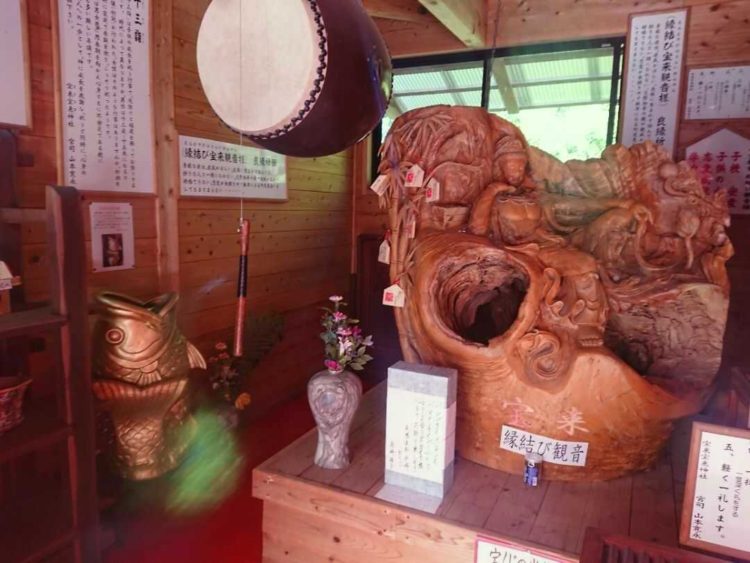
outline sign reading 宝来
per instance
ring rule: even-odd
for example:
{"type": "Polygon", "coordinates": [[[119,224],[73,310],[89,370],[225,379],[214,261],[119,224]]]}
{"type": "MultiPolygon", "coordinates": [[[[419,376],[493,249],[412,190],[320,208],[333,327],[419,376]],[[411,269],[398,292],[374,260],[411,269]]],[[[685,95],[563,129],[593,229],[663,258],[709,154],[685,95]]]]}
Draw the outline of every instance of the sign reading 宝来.
{"type": "Polygon", "coordinates": [[[284,156],[267,150],[187,136],[180,136],[180,155],[181,195],[186,196],[239,198],[277,200],[283,201],[287,199],[286,160],[284,156]]]}
{"type": "Polygon", "coordinates": [[[59,14],[64,171],[66,184],[84,190],[150,193],[154,191],[154,138],[151,106],[150,11],[149,0],[94,2],[83,0],[58,0],[59,14]]]}
{"type": "Polygon", "coordinates": [[[503,425],[500,440],[501,449],[524,455],[528,453],[537,453],[542,456],[545,462],[563,465],[585,467],[589,442],[575,442],[559,440],[535,434],[509,426],[503,425]]]}
{"type": "Polygon", "coordinates": [[[626,84],[623,99],[623,117],[621,142],[627,146],[650,139],[673,155],[674,150],[682,64],[687,16],[687,9],[672,12],[643,14],[632,16],[628,38],[626,69],[626,84]]]}

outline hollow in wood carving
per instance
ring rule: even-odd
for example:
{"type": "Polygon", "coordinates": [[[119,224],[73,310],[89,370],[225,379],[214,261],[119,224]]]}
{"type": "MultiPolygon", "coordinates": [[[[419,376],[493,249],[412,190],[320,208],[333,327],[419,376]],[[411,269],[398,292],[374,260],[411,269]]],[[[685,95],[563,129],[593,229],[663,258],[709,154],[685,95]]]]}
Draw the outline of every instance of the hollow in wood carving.
{"type": "Polygon", "coordinates": [[[586,467],[545,464],[545,476],[557,479],[612,478],[650,465],[667,439],[675,419],[698,411],[710,392],[720,362],[729,291],[725,263],[734,253],[726,234],[729,218],[724,195],[706,196],[697,177],[684,162],[675,163],[663,149],[650,142],[607,148],[599,159],[563,163],[527,143],[520,129],[480,108],[437,106],[408,112],[397,119],[383,146],[380,171],[389,181],[380,203],[388,209],[392,240],[390,277],[406,291],[406,305],[395,310],[402,350],[407,361],[455,367],[459,370],[457,448],[462,457],[502,470],[521,472],[522,456],[499,448],[503,425],[559,440],[589,443],[586,467]],[[422,186],[408,187],[407,174],[416,164],[425,172],[422,186]],[[440,194],[427,202],[425,187],[429,182],[440,194]]]}

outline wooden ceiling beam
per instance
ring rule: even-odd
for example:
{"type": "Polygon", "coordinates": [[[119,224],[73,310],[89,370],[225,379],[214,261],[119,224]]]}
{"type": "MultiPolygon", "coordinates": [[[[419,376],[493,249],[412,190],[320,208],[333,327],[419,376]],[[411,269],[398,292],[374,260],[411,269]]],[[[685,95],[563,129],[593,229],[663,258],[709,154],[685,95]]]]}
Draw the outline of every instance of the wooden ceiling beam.
{"type": "Polygon", "coordinates": [[[493,74],[506,110],[511,114],[517,114],[519,111],[519,105],[509,77],[505,63],[503,60],[495,60],[493,64],[493,74]]]}
{"type": "Polygon", "coordinates": [[[419,0],[419,2],[449,30],[468,47],[480,48],[485,46],[486,15],[485,4],[483,0],[419,0]]]}
{"type": "Polygon", "coordinates": [[[416,0],[363,0],[363,4],[366,10],[371,17],[400,21],[417,22],[423,22],[426,16],[429,17],[427,10],[416,0]]]}

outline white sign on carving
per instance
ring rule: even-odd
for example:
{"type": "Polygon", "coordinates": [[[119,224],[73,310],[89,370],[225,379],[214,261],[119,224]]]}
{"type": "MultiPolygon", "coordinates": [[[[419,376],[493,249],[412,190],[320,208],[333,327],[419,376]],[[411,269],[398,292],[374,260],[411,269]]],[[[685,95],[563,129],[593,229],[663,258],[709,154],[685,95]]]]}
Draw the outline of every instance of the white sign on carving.
{"type": "Polygon", "coordinates": [[[151,106],[149,0],[116,0],[108,2],[93,2],[89,0],[58,0],[59,14],[64,168],[65,183],[82,190],[97,190],[150,193],[154,191],[154,138],[151,106]]]}
{"type": "Polygon", "coordinates": [[[287,200],[286,165],[286,157],[267,150],[187,136],[180,136],[181,195],[186,196],[219,197],[280,200],[287,200]]]}
{"type": "Polygon", "coordinates": [[[503,425],[501,430],[500,445],[501,449],[524,455],[531,452],[540,454],[545,462],[571,466],[585,466],[589,442],[575,442],[559,440],[535,434],[509,426],[503,425]]]}
{"type": "Polygon", "coordinates": [[[135,268],[135,257],[132,203],[116,203],[94,202],[90,205],[92,265],[95,272],[110,271],[135,268]]]}
{"type": "Polygon", "coordinates": [[[721,67],[693,69],[689,71],[685,107],[685,119],[719,119],[750,118],[750,65],[743,66],[721,67]]]}
{"type": "Polygon", "coordinates": [[[709,195],[724,190],[727,195],[727,200],[730,213],[737,214],[750,214],[750,140],[728,129],[721,130],[687,147],[686,152],[686,159],[691,168],[697,172],[702,181],[704,189],[709,195]]]}
{"type": "Polygon", "coordinates": [[[572,561],[574,560],[562,556],[558,557],[529,548],[525,548],[489,538],[479,536],[476,541],[475,548],[475,563],[559,563],[572,561]]]}
{"type": "Polygon", "coordinates": [[[628,38],[628,49],[626,87],[623,103],[622,143],[628,146],[648,139],[663,147],[671,154],[674,150],[684,41],[687,11],[681,10],[667,13],[645,14],[632,17],[628,38]]]}
{"type": "Polygon", "coordinates": [[[692,513],[690,525],[690,538],[750,553],[750,439],[702,431],[701,436],[694,496],[692,500],[692,513]]]}
{"type": "Polygon", "coordinates": [[[386,428],[386,469],[403,474],[442,484],[445,467],[454,459],[454,428],[449,428],[448,422],[455,420],[455,401],[447,410],[445,396],[431,395],[390,387],[388,391],[387,421],[386,428]]]}
{"type": "Polygon", "coordinates": [[[28,67],[26,59],[27,54],[25,13],[22,9],[22,0],[0,0],[0,7],[0,66],[3,84],[0,90],[0,124],[23,126],[30,126],[30,120],[28,67]]]}

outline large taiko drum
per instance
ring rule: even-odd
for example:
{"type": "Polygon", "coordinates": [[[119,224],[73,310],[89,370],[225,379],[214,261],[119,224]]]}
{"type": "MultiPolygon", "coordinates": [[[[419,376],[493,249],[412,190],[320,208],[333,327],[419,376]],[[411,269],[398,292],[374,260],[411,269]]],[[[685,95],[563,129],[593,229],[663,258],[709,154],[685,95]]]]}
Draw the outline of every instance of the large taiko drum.
{"type": "Polygon", "coordinates": [[[197,60],[200,79],[209,102],[220,118],[231,128],[243,134],[259,145],[279,153],[296,156],[321,156],[336,153],[352,145],[369,133],[381,119],[389,103],[392,84],[392,67],[384,41],[359,0],[213,0],[205,13],[198,35],[197,60]]]}

